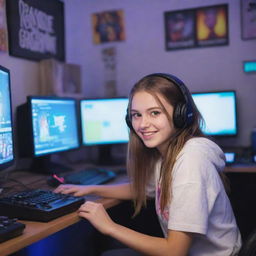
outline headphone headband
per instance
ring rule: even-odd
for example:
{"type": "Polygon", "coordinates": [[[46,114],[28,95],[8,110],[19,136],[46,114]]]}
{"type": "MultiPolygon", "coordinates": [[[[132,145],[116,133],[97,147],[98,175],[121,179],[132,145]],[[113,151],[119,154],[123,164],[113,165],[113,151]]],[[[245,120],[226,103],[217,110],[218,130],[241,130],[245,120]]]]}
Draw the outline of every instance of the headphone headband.
{"type": "MultiPolygon", "coordinates": [[[[164,78],[169,81],[176,85],[182,94],[184,99],[184,102],[180,102],[175,106],[174,107],[173,120],[175,127],[179,128],[183,128],[188,126],[193,122],[193,118],[194,114],[193,111],[193,107],[191,95],[188,89],[184,83],[180,79],[173,75],[166,73],[153,73],[148,75],[141,79],[144,79],[148,77],[155,77],[153,76],[164,78]]],[[[129,115],[128,110],[127,108],[126,122],[129,128],[132,129],[132,124],[129,115]]]]}

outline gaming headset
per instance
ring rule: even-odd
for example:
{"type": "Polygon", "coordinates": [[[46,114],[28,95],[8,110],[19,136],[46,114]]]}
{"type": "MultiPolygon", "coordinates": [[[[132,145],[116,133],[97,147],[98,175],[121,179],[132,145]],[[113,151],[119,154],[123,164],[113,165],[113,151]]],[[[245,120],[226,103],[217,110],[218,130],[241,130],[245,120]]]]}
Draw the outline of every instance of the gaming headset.
{"type": "MultiPolygon", "coordinates": [[[[184,101],[177,103],[177,104],[174,109],[173,116],[173,122],[175,127],[178,128],[184,128],[190,125],[193,121],[193,115],[194,115],[193,111],[193,107],[192,98],[189,91],[185,85],[181,80],[174,76],[170,74],[164,73],[154,73],[149,75],[148,75],[143,78],[142,79],[155,76],[158,77],[164,78],[169,81],[176,85],[178,87],[184,98],[184,101]]],[[[127,125],[130,129],[133,129],[131,120],[130,119],[129,111],[127,108],[127,113],[125,118],[127,125]]]]}

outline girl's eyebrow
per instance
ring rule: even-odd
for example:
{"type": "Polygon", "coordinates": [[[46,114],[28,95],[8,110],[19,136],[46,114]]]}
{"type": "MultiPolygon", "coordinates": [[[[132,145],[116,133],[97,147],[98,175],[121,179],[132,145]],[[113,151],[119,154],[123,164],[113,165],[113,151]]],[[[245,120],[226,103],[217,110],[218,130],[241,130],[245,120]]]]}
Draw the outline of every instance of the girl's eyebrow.
{"type": "MultiPolygon", "coordinates": [[[[152,107],[147,109],[147,111],[155,110],[158,109],[156,110],[161,110],[162,108],[157,106],[156,107],[152,107]]],[[[135,109],[132,109],[129,111],[134,112],[139,112],[139,111],[135,109]]]]}

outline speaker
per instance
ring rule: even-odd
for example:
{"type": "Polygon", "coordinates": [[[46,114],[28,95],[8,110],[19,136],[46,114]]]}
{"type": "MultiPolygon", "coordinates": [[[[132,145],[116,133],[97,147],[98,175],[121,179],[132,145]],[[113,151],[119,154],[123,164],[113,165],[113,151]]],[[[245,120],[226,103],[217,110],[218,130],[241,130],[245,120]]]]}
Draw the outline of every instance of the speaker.
{"type": "MultiPolygon", "coordinates": [[[[192,123],[193,119],[193,110],[191,98],[191,95],[185,84],[178,78],[176,76],[166,73],[155,73],[148,75],[143,78],[153,77],[154,76],[164,78],[169,81],[176,85],[182,94],[184,99],[184,102],[180,102],[175,106],[173,116],[173,122],[175,127],[178,128],[184,128],[188,126],[192,123]]],[[[130,119],[129,110],[127,109],[126,117],[125,118],[127,125],[130,129],[134,129],[132,127],[132,123],[130,119]]]]}

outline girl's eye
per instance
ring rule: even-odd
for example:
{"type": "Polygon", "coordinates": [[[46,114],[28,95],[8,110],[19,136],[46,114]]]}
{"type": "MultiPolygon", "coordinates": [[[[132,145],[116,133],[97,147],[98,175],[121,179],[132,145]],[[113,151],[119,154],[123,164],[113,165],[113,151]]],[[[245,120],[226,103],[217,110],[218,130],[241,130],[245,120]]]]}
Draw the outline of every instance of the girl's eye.
{"type": "Polygon", "coordinates": [[[158,111],[152,111],[151,114],[152,116],[156,116],[160,114],[162,112],[158,111]]]}
{"type": "Polygon", "coordinates": [[[141,116],[139,113],[132,113],[131,116],[133,118],[137,118],[141,116]]]}

